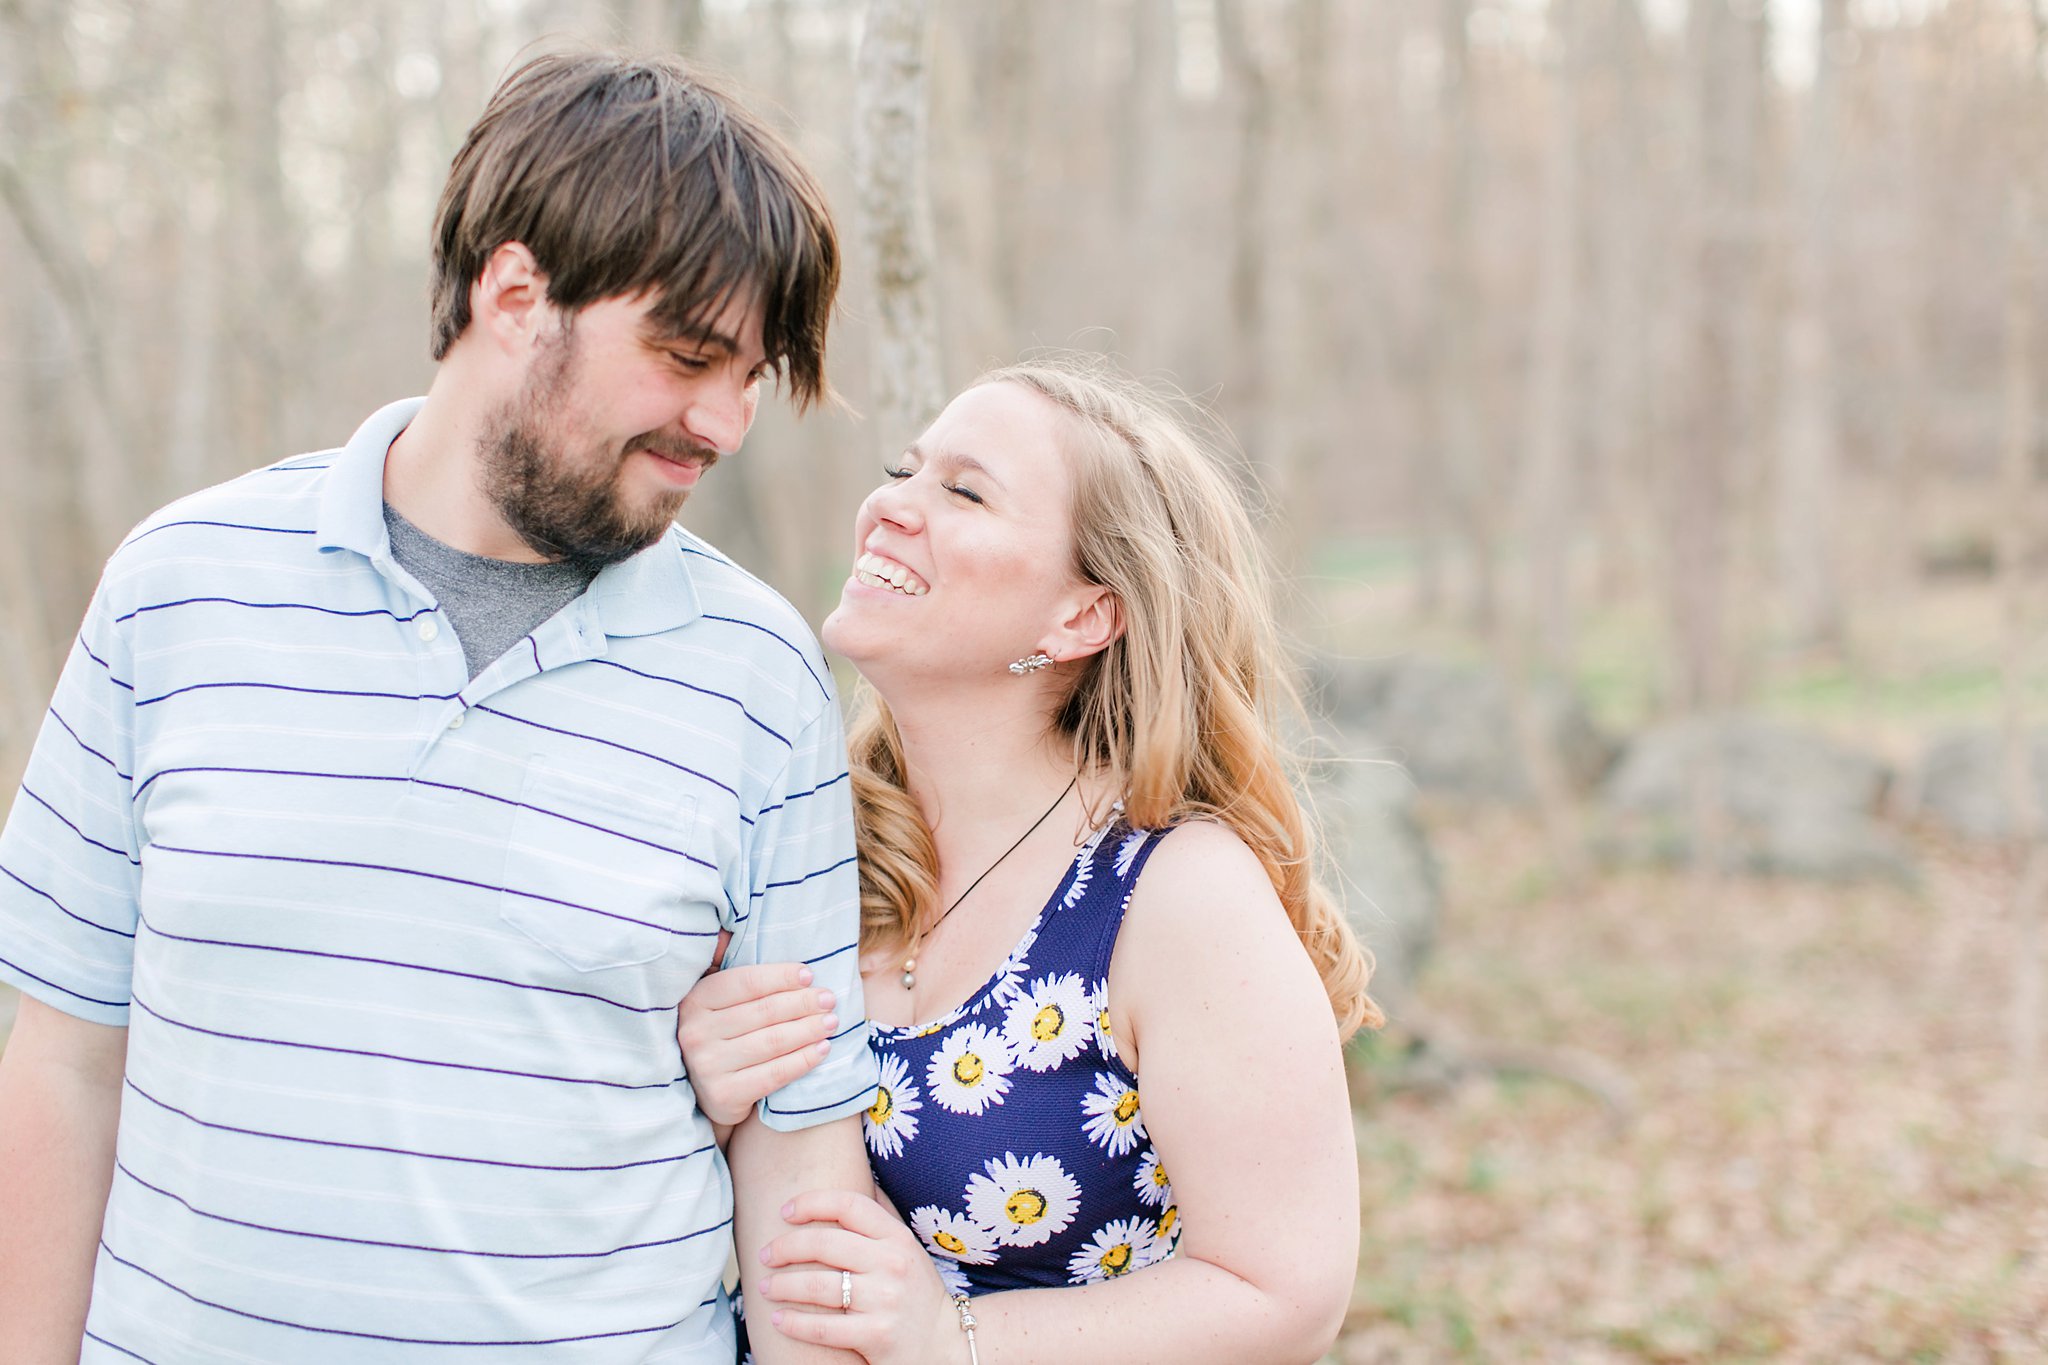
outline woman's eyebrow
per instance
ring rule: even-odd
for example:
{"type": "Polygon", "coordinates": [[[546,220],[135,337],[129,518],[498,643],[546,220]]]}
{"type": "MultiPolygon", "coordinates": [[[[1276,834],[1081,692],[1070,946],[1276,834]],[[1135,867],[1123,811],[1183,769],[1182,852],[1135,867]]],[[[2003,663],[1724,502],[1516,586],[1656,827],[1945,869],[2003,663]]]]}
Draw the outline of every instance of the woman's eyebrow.
{"type": "MultiPolygon", "coordinates": [[[[929,458],[949,473],[967,472],[977,475],[1000,490],[1006,490],[1002,480],[985,465],[973,456],[956,452],[944,452],[929,458]]],[[[914,444],[910,453],[923,455],[914,444]]]]}

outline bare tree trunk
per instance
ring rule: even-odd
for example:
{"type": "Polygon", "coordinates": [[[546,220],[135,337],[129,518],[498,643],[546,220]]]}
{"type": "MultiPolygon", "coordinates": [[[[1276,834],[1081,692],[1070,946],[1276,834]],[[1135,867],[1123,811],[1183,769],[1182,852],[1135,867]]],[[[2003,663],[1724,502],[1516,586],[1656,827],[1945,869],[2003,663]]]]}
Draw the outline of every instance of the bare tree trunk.
{"type": "Polygon", "coordinates": [[[877,448],[887,455],[898,451],[938,413],[946,395],[939,357],[932,263],[931,212],[925,173],[928,96],[927,58],[933,33],[930,0],[870,0],[857,60],[856,157],[860,205],[875,268],[875,323],[870,386],[874,407],[870,419],[877,448]]]}
{"type": "Polygon", "coordinates": [[[1471,97],[1467,37],[1470,0],[1438,0],[1437,16],[1442,55],[1438,106],[1441,143],[1440,178],[1430,267],[1433,284],[1426,350],[1431,363],[1430,438],[1421,444],[1416,484],[1422,508],[1422,536],[1418,607],[1433,616],[1443,602],[1441,547],[1452,526],[1462,533],[1473,566],[1473,619],[1485,629],[1495,616],[1497,586],[1484,464],[1482,402],[1472,350],[1478,300],[1473,276],[1474,196],[1479,150],[1471,97]]]}
{"type": "Polygon", "coordinates": [[[2015,937],[2010,1031],[2015,1100],[2005,1137],[2007,1150],[2018,1158],[2032,1141],[2037,1127],[2042,1003],[2041,921],[2044,891],[2048,891],[2048,848],[2043,845],[2033,766],[2033,745],[2025,708],[2030,592],[2028,559],[2035,542],[2034,470],[2038,418],[2034,394],[2036,280],[2033,209],[2024,188],[2010,191],[2009,272],[2004,322],[2003,435],[2000,465],[2001,513],[1998,542],[1998,566],[2002,616],[2000,647],[2006,802],[2012,820],[2014,864],[2017,871],[2012,909],[2015,937]]]}
{"type": "Polygon", "coordinates": [[[1567,675],[1571,661],[1570,603],[1572,390],[1578,352],[1578,9],[1584,0],[1551,0],[1556,51],[1545,97],[1545,162],[1538,256],[1538,293],[1525,406],[1523,459],[1518,507],[1513,517],[1524,572],[1520,587],[1493,625],[1492,646],[1504,679],[1510,723],[1542,822],[1554,866],[1564,882],[1575,888],[1584,878],[1583,844],[1573,796],[1554,750],[1541,733],[1535,695],[1535,677],[1567,675]]]}
{"type": "Polygon", "coordinates": [[[1799,168],[1801,205],[1790,275],[1790,301],[1781,326],[1782,392],[1776,490],[1776,553],[1786,598],[1790,639],[1797,645],[1838,650],[1845,644],[1839,539],[1843,488],[1837,408],[1830,271],[1835,235],[1834,190],[1835,132],[1838,77],[1832,55],[1846,23],[1846,0],[1822,0],[1817,14],[1817,62],[1809,91],[1799,168]]]}

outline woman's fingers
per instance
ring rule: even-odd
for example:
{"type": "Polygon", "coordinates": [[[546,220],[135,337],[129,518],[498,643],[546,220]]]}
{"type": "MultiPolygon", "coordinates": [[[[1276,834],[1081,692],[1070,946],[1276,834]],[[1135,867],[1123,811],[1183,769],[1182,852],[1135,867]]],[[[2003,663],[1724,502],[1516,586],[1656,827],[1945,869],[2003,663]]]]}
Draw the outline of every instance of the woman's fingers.
{"type": "Polygon", "coordinates": [[[911,1236],[902,1221],[869,1196],[841,1190],[813,1190],[796,1196],[782,1207],[781,1216],[790,1224],[836,1223],[850,1231],[871,1239],[886,1240],[896,1235],[911,1236]]]}
{"type": "MultiPolygon", "coordinates": [[[[773,1267],[809,1264],[825,1266],[836,1272],[843,1269],[858,1273],[871,1270],[875,1263],[873,1240],[834,1224],[820,1223],[790,1230],[772,1239],[760,1251],[761,1263],[773,1267]]],[[[831,1306],[838,1307],[836,1288],[831,1306]]]]}
{"type": "MultiPolygon", "coordinates": [[[[797,1270],[781,1272],[769,1277],[762,1286],[764,1295],[782,1305],[800,1305],[837,1312],[841,1307],[841,1276],[839,1271],[797,1270]]],[[[886,1307],[880,1300],[887,1283],[877,1277],[854,1275],[851,1311],[875,1311],[886,1307]]],[[[889,1294],[889,1302],[893,1305],[894,1295],[889,1294]]]]}
{"type": "Polygon", "coordinates": [[[800,963],[773,963],[738,966],[707,973],[691,991],[690,996],[702,1008],[712,1011],[723,1011],[757,1002],[780,994],[795,993],[800,997],[811,984],[813,976],[810,968],[800,963]]]}
{"type": "Polygon", "coordinates": [[[869,1354],[877,1343],[878,1334],[872,1321],[860,1314],[836,1312],[836,1299],[834,1311],[822,1312],[780,1308],[770,1316],[774,1329],[795,1340],[817,1345],[869,1354]]]}

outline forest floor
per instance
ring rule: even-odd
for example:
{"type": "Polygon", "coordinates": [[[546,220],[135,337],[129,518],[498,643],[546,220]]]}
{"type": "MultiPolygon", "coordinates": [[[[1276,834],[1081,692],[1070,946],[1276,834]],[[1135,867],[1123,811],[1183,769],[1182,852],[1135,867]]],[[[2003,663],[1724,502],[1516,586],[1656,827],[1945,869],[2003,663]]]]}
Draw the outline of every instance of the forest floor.
{"type": "Polygon", "coordinates": [[[2048,1362],[2048,1102],[2025,1144],[2010,1139],[2018,1099],[2009,1037],[2016,939],[2005,858],[1921,837],[1918,887],[1696,878],[1682,871],[1632,871],[1604,877],[1576,895],[1549,882],[1537,829],[1512,812],[1433,812],[1429,824],[1446,876],[1447,904],[1437,952],[1421,978],[1415,1010],[1481,1040],[1592,1053],[1629,1078],[1634,1113],[1620,1120],[1587,1091],[1538,1077],[1480,1076],[1419,1089],[1407,1084],[1399,1026],[1353,1050],[1362,1185],[1362,1244],[1355,1302],[1333,1361],[2048,1362]]]}

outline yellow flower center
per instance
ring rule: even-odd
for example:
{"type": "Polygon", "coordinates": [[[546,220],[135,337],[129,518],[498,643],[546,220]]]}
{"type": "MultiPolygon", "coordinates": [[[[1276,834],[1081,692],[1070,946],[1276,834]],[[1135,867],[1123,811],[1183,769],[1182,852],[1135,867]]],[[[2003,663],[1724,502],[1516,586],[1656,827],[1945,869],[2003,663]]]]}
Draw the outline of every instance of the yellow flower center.
{"type": "Polygon", "coordinates": [[[933,1241],[941,1248],[956,1255],[964,1253],[966,1249],[966,1245],[963,1239],[948,1231],[938,1230],[933,1233],[933,1241]]]}
{"type": "Polygon", "coordinates": [[[1167,1187],[1170,1182],[1163,1166],[1159,1164],[1155,1164],[1152,1171],[1151,1178],[1155,1188],[1163,1189],[1167,1187]]]}
{"type": "Polygon", "coordinates": [[[1099,1263],[1106,1275],[1115,1276],[1123,1274],[1130,1269],[1132,1257],[1132,1248],[1128,1242],[1114,1245],[1101,1255],[1099,1263]]]}
{"type": "Polygon", "coordinates": [[[870,1121],[878,1125],[885,1125],[893,1115],[893,1098],[887,1087],[878,1087],[877,1101],[868,1109],[867,1114],[870,1121]]]}
{"type": "Polygon", "coordinates": [[[1170,1235],[1177,1222],[1177,1206],[1169,1206],[1162,1214],[1158,1221],[1157,1235],[1163,1239],[1170,1235]]]}
{"type": "Polygon", "coordinates": [[[953,1067],[953,1074],[956,1081],[965,1086],[975,1086],[983,1078],[984,1066],[978,1055],[971,1053],[963,1053],[956,1061],[953,1067]]]}
{"type": "Polygon", "coordinates": [[[1064,1013],[1056,1003],[1042,1006],[1033,1019],[1030,1030],[1034,1039],[1039,1042],[1049,1042],[1057,1039],[1064,1030],[1064,1013]]]}
{"type": "Polygon", "coordinates": [[[1139,1094],[1135,1089],[1126,1092],[1117,1102],[1113,1111],[1113,1117],[1120,1126],[1127,1126],[1137,1114],[1139,1107],[1139,1094]]]}
{"type": "Polygon", "coordinates": [[[1005,1202],[1005,1211],[1010,1220],[1019,1225],[1033,1224],[1043,1219],[1047,1211],[1047,1200],[1040,1192],[1027,1188],[1012,1193],[1005,1202]]]}

